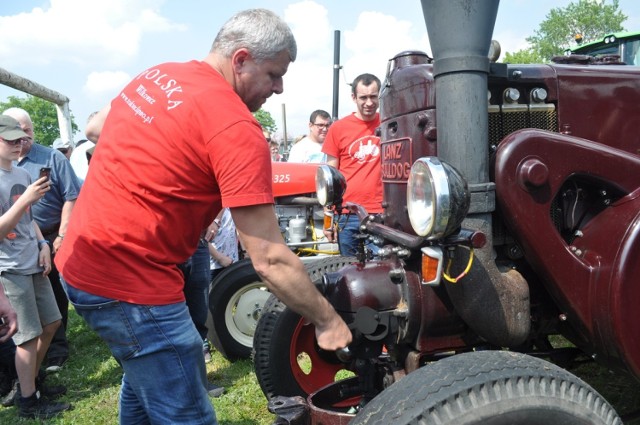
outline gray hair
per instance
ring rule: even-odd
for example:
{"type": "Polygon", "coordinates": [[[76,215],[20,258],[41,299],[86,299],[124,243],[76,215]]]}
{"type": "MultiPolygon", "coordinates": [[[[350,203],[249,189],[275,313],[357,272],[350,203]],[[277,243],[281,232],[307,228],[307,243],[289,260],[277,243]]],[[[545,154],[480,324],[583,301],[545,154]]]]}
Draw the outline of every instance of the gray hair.
{"type": "Polygon", "coordinates": [[[222,27],[218,33],[211,47],[211,52],[215,51],[228,58],[232,56],[234,52],[241,48],[246,48],[257,62],[273,59],[283,51],[288,51],[290,60],[295,61],[297,54],[297,45],[291,29],[281,18],[271,11],[264,9],[249,9],[238,13],[229,19],[222,27]]]}
{"type": "Polygon", "coordinates": [[[3,114],[11,117],[15,119],[20,122],[27,122],[33,125],[31,118],[28,112],[22,108],[16,107],[10,107],[3,112],[3,114]]]}
{"type": "Polygon", "coordinates": [[[89,123],[94,116],[98,114],[99,111],[95,111],[91,113],[88,117],[86,121],[87,125],[89,123]]]}

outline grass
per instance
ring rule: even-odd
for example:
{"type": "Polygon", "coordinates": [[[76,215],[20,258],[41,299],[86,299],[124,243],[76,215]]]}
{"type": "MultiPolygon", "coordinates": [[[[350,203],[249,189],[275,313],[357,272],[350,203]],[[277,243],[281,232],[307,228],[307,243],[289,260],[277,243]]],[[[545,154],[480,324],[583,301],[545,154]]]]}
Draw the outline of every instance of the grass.
{"type": "MultiPolygon", "coordinates": [[[[67,386],[68,394],[60,400],[70,402],[74,409],[49,420],[43,421],[18,418],[15,407],[5,408],[0,407],[0,424],[15,424],[23,425],[40,424],[63,425],[118,425],[118,396],[122,372],[120,367],[110,354],[105,344],[85,323],[74,311],[69,311],[69,327],[67,335],[70,343],[70,357],[61,372],[48,378],[53,383],[60,383],[67,386]]],[[[221,398],[211,399],[220,425],[271,425],[276,417],[267,411],[267,402],[259,387],[255,375],[252,361],[244,360],[231,363],[215,351],[211,363],[207,364],[207,369],[209,380],[226,388],[226,392],[221,398]]]]}
{"type": "MultiPolygon", "coordinates": [[[[586,362],[577,362],[572,366],[568,368],[570,372],[584,380],[603,396],[616,410],[621,417],[628,414],[636,412],[640,409],[640,383],[630,376],[620,372],[612,371],[593,362],[586,362]]],[[[551,342],[554,347],[573,347],[575,346],[561,336],[551,336],[551,342]]],[[[634,419],[625,421],[625,425],[640,425],[640,417],[634,419]]]]}
{"type": "MultiPolygon", "coordinates": [[[[632,412],[637,412],[640,407],[640,383],[632,378],[623,374],[610,371],[605,368],[592,363],[586,363],[574,368],[570,368],[570,372],[578,376],[587,382],[603,396],[616,410],[621,417],[632,412]]],[[[640,425],[640,417],[630,420],[623,422],[627,425],[640,425]]]]}
{"type": "MultiPolygon", "coordinates": [[[[7,408],[0,407],[0,424],[17,424],[22,425],[41,424],[64,425],[118,425],[118,394],[122,370],[111,356],[106,346],[75,312],[70,310],[68,336],[71,348],[71,355],[63,370],[50,378],[52,382],[66,385],[69,393],[62,399],[73,404],[74,409],[47,421],[18,419],[15,407],[7,408]]],[[[220,425],[271,425],[276,417],[267,411],[267,402],[258,385],[251,360],[230,362],[214,351],[212,362],[207,365],[207,369],[209,380],[225,387],[227,391],[222,397],[212,400],[220,425]]],[[[622,415],[640,409],[640,383],[623,375],[611,372],[593,363],[586,363],[570,370],[581,377],[599,391],[616,409],[622,415]]],[[[628,421],[625,425],[640,425],[640,418],[628,421]]]]}

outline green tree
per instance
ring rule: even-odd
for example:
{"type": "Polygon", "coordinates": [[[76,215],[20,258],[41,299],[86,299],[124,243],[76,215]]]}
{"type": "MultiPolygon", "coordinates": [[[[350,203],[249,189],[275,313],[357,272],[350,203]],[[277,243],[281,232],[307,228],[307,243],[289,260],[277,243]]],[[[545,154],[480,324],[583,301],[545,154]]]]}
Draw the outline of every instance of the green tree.
{"type": "Polygon", "coordinates": [[[531,48],[523,49],[513,53],[506,52],[504,57],[503,62],[507,63],[518,64],[541,63],[545,62],[543,58],[538,55],[536,51],[531,48]]]}
{"type": "Polygon", "coordinates": [[[551,9],[535,34],[525,39],[530,43],[534,58],[542,58],[547,61],[556,55],[562,55],[565,49],[571,47],[576,34],[582,35],[584,44],[593,41],[608,33],[623,31],[622,23],[627,19],[626,15],[619,10],[619,0],[612,0],[610,4],[603,0],[578,0],[578,2],[571,2],[564,8],[557,8],[551,9]]]}
{"type": "Polygon", "coordinates": [[[269,112],[261,108],[257,112],[253,113],[254,116],[264,129],[267,129],[272,134],[277,128],[275,121],[269,112]]]}
{"type": "MultiPolygon", "coordinates": [[[[34,138],[37,143],[48,146],[51,146],[54,140],[60,137],[60,133],[58,119],[57,110],[54,104],[46,100],[27,94],[27,98],[23,98],[15,96],[9,96],[6,102],[0,102],[0,112],[12,107],[17,107],[26,110],[29,114],[34,124],[34,138]]],[[[72,131],[74,134],[78,131],[78,127],[75,122],[73,115],[71,115],[72,131]]]]}

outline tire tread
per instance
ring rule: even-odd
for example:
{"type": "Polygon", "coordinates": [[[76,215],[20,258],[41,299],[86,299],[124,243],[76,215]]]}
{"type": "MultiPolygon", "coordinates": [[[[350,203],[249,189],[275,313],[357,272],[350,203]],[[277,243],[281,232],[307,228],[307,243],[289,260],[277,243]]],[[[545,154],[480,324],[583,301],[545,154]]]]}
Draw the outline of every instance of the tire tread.
{"type": "Polygon", "coordinates": [[[511,403],[534,402],[544,405],[560,404],[567,408],[583,409],[593,416],[594,424],[623,425],[613,408],[592,388],[577,377],[547,361],[518,353],[502,351],[488,351],[455,355],[419,369],[386,389],[360,411],[351,424],[393,424],[397,425],[414,423],[445,424],[466,424],[477,423],[468,417],[471,411],[487,410],[499,403],[503,406],[508,399],[511,403]]]}

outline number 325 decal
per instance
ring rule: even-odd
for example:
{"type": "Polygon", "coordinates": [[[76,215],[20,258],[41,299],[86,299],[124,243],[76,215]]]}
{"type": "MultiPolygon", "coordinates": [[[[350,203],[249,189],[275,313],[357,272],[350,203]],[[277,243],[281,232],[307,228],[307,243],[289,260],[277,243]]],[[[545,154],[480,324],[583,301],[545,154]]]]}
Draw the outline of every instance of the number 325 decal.
{"type": "Polygon", "coordinates": [[[286,183],[290,181],[290,174],[277,174],[273,175],[273,183],[286,183]]]}

